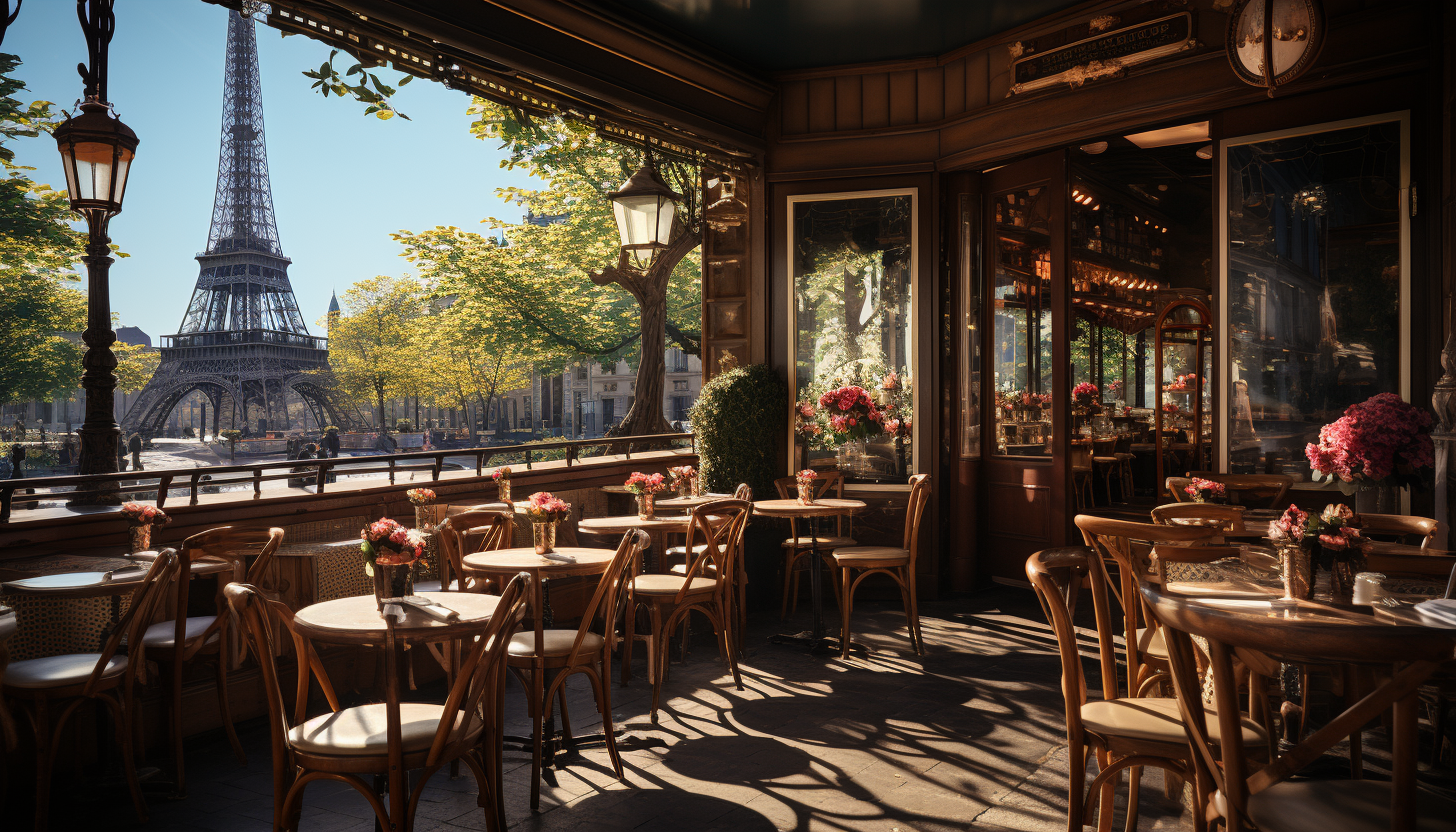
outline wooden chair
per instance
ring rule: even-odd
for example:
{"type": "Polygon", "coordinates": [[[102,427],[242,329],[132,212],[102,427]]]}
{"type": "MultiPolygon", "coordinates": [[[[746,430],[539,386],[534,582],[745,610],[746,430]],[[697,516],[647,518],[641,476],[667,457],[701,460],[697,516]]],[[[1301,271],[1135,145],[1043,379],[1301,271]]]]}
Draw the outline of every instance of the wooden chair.
{"type": "Polygon", "coordinates": [[[1123,632],[1128,648],[1129,697],[1141,696],[1167,678],[1166,649],[1156,623],[1146,622],[1137,594],[1138,581],[1156,578],[1156,573],[1151,556],[1153,546],[1163,544],[1190,544],[1206,542],[1215,534],[1216,529],[1198,526],[1165,526],[1082,515],[1077,515],[1074,522],[1082,532],[1085,544],[1099,557],[1104,569],[1111,563],[1117,566],[1120,578],[1114,583],[1108,572],[1108,583],[1123,608],[1123,632]]]}
{"type": "Polygon", "coordinates": [[[1121,474],[1120,470],[1122,462],[1116,455],[1117,447],[1117,437],[1109,438],[1093,438],[1092,443],[1093,452],[1092,461],[1095,474],[1100,474],[1104,481],[1104,488],[1109,506],[1113,502],[1111,486],[1114,476],[1119,477],[1119,494],[1125,503],[1128,499],[1128,495],[1123,489],[1120,478],[1121,474]]]}
{"type": "MultiPolygon", "coordinates": [[[[828,566],[828,553],[834,548],[858,545],[852,535],[852,521],[847,515],[835,516],[835,530],[833,535],[819,536],[813,542],[808,535],[800,535],[798,518],[789,518],[790,535],[781,545],[784,551],[783,575],[784,579],[781,613],[781,620],[796,612],[801,572],[799,565],[802,559],[811,554],[816,544],[828,566]]],[[[825,497],[843,498],[844,478],[839,470],[821,472],[813,487],[814,499],[825,497]]],[[[797,497],[797,483],[794,476],[775,479],[774,485],[780,499],[792,499],[797,497]]]]}
{"type": "Polygon", "coordinates": [[[1416,516],[1363,513],[1358,516],[1362,535],[1374,539],[1389,539],[1395,542],[1418,545],[1423,549],[1430,548],[1436,538],[1445,533],[1445,523],[1436,519],[1416,516]]]}
{"type": "Polygon", "coordinates": [[[1280,474],[1228,474],[1205,471],[1188,471],[1188,477],[1206,479],[1223,484],[1227,488],[1229,504],[1245,506],[1251,508],[1263,508],[1272,509],[1285,507],[1286,496],[1294,481],[1292,477],[1280,474]]]}
{"type": "MultiPolygon", "coordinates": [[[[1036,552],[1027,560],[1026,571],[1056,637],[1063,670],[1061,680],[1069,749],[1068,831],[1080,832],[1087,818],[1098,813],[1100,831],[1111,829],[1115,785],[1124,769],[1129,769],[1127,830],[1136,830],[1141,767],[1156,766],[1183,780],[1194,780],[1188,745],[1175,698],[1124,697],[1123,691],[1132,687],[1130,677],[1125,683],[1119,676],[1107,574],[1100,556],[1087,547],[1067,547],[1036,552]],[[1077,629],[1073,620],[1076,601],[1084,585],[1090,589],[1096,627],[1097,653],[1102,685],[1101,700],[1089,700],[1077,629]],[[1084,783],[1088,753],[1096,754],[1099,771],[1090,784],[1084,783]]],[[[1245,719],[1236,733],[1253,742],[1263,738],[1258,726],[1245,719]]],[[[1195,812],[1194,829],[1207,828],[1195,812]]]]}
{"type": "Polygon", "coordinates": [[[633,577],[629,584],[623,656],[624,667],[630,665],[635,636],[635,612],[639,605],[647,606],[650,622],[649,661],[653,663],[651,721],[656,723],[661,691],[669,665],[666,635],[695,610],[709,618],[719,638],[720,647],[739,690],[743,689],[730,632],[733,617],[732,588],[744,528],[752,507],[748,500],[726,499],[704,504],[693,509],[686,537],[685,551],[694,553],[691,564],[684,574],[644,574],[633,577]]]}
{"type": "Polygon", "coordinates": [[[910,478],[911,489],[908,499],[901,547],[859,546],[835,548],[830,557],[839,573],[837,584],[843,594],[840,603],[842,626],[840,637],[842,658],[848,658],[851,642],[850,620],[854,592],[863,580],[873,574],[883,574],[895,581],[901,592],[912,646],[918,655],[925,654],[919,621],[916,582],[916,570],[921,520],[930,496],[929,474],[917,474],[910,478]]]}
{"type": "Polygon", "coordinates": [[[224,730],[240,763],[246,764],[246,757],[234,728],[228,696],[228,665],[233,662],[230,628],[231,617],[227,615],[223,589],[230,581],[219,574],[215,599],[217,614],[188,617],[193,564],[209,560],[231,562],[234,576],[258,587],[284,535],[281,528],[264,529],[224,526],[197,533],[185,539],[180,549],[174,585],[173,608],[174,619],[151,624],[142,635],[143,642],[152,652],[150,658],[159,664],[162,678],[168,681],[167,704],[176,796],[186,795],[186,785],[183,746],[182,684],[186,662],[202,657],[214,659],[219,710],[224,730]],[[258,556],[244,572],[244,557],[256,551],[258,556]]]}
{"type": "Polygon", "coordinates": [[[476,509],[457,513],[447,517],[438,527],[439,551],[438,578],[432,581],[416,581],[415,592],[440,591],[447,587],[449,592],[475,589],[474,578],[465,578],[463,570],[463,556],[477,552],[497,550],[509,546],[515,517],[509,510],[476,509]]]}
{"type": "Polygon", "coordinates": [[[1245,527],[1243,519],[1245,508],[1241,506],[1187,502],[1161,505],[1153,508],[1151,514],[1154,523],[1160,525],[1200,525],[1216,528],[1222,531],[1243,531],[1245,527]],[[1193,521],[1183,523],[1176,521],[1193,521]]]}
{"type": "Polygon", "coordinates": [[[1188,494],[1185,490],[1191,483],[1191,479],[1187,477],[1178,477],[1170,476],[1165,478],[1164,483],[1166,489],[1169,494],[1176,502],[1183,503],[1193,503],[1193,497],[1188,494]]]}
{"type": "MultiPolygon", "coordinates": [[[[248,634],[260,664],[268,713],[273,763],[274,829],[297,829],[305,787],[317,779],[341,781],[358,792],[369,802],[382,829],[392,828],[389,814],[372,782],[390,774],[391,756],[398,755],[406,770],[420,770],[404,818],[408,829],[424,788],[436,770],[455,760],[464,760],[475,777],[487,829],[496,832],[505,830],[500,759],[506,651],[512,635],[526,611],[530,577],[522,574],[508,582],[486,631],[472,642],[466,641],[461,667],[443,704],[401,703],[401,735],[390,739],[384,702],[342,708],[311,644],[294,628],[292,611],[280,602],[269,600],[253,585],[231,583],[224,592],[248,634]],[[294,708],[285,707],[275,655],[275,640],[287,634],[298,662],[294,708]],[[312,676],[329,705],[329,713],[306,719],[312,676]]],[[[392,641],[393,619],[385,619],[392,641]]]]}
{"type": "Polygon", "coordinates": [[[1093,490],[1093,452],[1090,440],[1072,439],[1070,447],[1070,459],[1073,487],[1078,509],[1082,510],[1095,505],[1093,490]]]}
{"type": "Polygon", "coordinates": [[[130,605],[98,653],[70,654],[11,662],[3,679],[3,697],[22,704],[35,738],[36,754],[32,764],[36,775],[34,828],[39,832],[49,829],[50,791],[56,744],[68,719],[85,700],[102,702],[113,716],[124,773],[138,821],[147,821],[147,810],[137,776],[133,752],[134,685],[137,678],[143,675],[147,658],[142,633],[167,590],[179,563],[175,549],[161,549],[149,565],[146,575],[133,591],[130,605]],[[129,648],[123,655],[117,653],[124,639],[129,648]]]}
{"type": "MultiPolygon", "coordinates": [[[[730,605],[734,610],[733,640],[738,653],[742,656],[743,648],[743,635],[746,629],[747,613],[746,592],[747,578],[745,553],[740,539],[739,550],[735,559],[735,563],[737,574],[730,587],[730,605]]],[[[668,573],[685,576],[690,565],[684,546],[674,546],[667,549],[667,559],[674,560],[681,558],[682,562],[672,564],[668,573]]],[[[740,483],[733,492],[733,499],[753,502],[752,489],[747,483],[740,483]]],[[[703,566],[711,575],[714,567],[710,560],[703,566]]],[[[687,633],[685,621],[683,644],[685,657],[686,651],[687,633]]],[[[698,544],[694,555],[705,549],[705,544],[698,544]]]]}
{"type": "Polygon", "coordinates": [[[1356,619],[1282,620],[1272,627],[1266,618],[1240,615],[1185,599],[1150,584],[1141,588],[1145,604],[1166,632],[1172,677],[1197,776],[1193,817],[1221,818],[1229,832],[1253,829],[1268,832],[1411,830],[1453,829],[1456,802],[1418,790],[1416,782],[1418,712],[1415,688],[1440,662],[1451,660],[1451,637],[1436,629],[1370,625],[1356,619]],[[1389,674],[1386,682],[1269,764],[1250,773],[1244,747],[1248,735],[1234,729],[1238,692],[1232,656],[1237,649],[1267,652],[1303,662],[1383,666],[1389,674]],[[1287,779],[1323,754],[1332,744],[1393,707],[1392,782],[1360,780],[1287,779]],[[1191,636],[1198,636],[1206,641],[1213,687],[1213,708],[1207,708],[1191,636]]]}
{"type": "Polygon", "coordinates": [[[565,683],[571,674],[582,673],[591,681],[602,722],[608,753],[616,777],[622,780],[623,772],[615,742],[610,689],[610,664],[616,638],[616,620],[624,605],[627,587],[644,550],[650,545],[650,536],[637,528],[625,534],[611,562],[583,611],[580,625],[575,629],[550,629],[518,632],[512,637],[508,650],[507,666],[519,679],[527,694],[533,730],[531,809],[538,810],[543,748],[543,724],[551,715],[553,698],[561,698],[563,727],[569,743],[571,732],[565,697],[565,683]],[[601,635],[591,630],[598,618],[603,622],[601,635]]]}

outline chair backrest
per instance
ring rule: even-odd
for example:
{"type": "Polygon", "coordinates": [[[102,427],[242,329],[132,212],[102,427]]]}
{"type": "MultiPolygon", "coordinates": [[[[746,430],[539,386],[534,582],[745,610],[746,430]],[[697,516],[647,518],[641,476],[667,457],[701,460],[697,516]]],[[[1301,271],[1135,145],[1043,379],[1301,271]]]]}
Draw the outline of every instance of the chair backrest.
{"type": "Polygon", "coordinates": [[[1073,439],[1070,448],[1070,464],[1075,469],[1091,470],[1092,466],[1092,458],[1093,454],[1091,442],[1087,440],[1079,440],[1073,439]]]}
{"type": "Polygon", "coordinates": [[[1065,716],[1069,738],[1082,733],[1081,707],[1087,702],[1087,685],[1081,656],[1077,629],[1073,621],[1076,602],[1083,586],[1090,587],[1096,625],[1098,658],[1103,699],[1117,699],[1122,686],[1119,680],[1106,575],[1092,551],[1085,547],[1065,547],[1039,551],[1028,557],[1026,572],[1056,638],[1062,666],[1061,686],[1065,705],[1065,716]]]}
{"type": "Polygon", "coordinates": [[[721,589],[734,579],[736,559],[740,550],[744,528],[752,507],[749,501],[734,499],[722,499],[695,507],[690,517],[684,549],[693,558],[685,574],[686,578],[676,600],[681,604],[695,577],[704,577],[706,565],[711,562],[714,567],[714,577],[721,589]],[[700,544],[703,551],[692,554],[700,544]]]}
{"type": "Polygon", "coordinates": [[[902,545],[909,553],[909,571],[913,580],[920,536],[920,528],[926,506],[929,500],[931,492],[929,474],[917,474],[910,477],[909,481],[911,488],[907,503],[902,545]]]}
{"type": "Polygon", "coordinates": [[[1187,476],[1206,479],[1224,484],[1228,492],[1228,503],[1255,508],[1276,508],[1282,505],[1285,498],[1294,481],[1291,476],[1279,474],[1229,474],[1206,471],[1190,471],[1187,476]]]}
{"type": "Polygon", "coordinates": [[[1429,548],[1436,537],[1445,530],[1445,523],[1436,519],[1417,516],[1363,513],[1358,516],[1362,536],[1378,539],[1390,539],[1396,542],[1417,544],[1423,549],[1429,548]]]}
{"type": "Polygon", "coordinates": [[[173,651],[172,661],[181,662],[201,648],[226,619],[222,589],[232,580],[220,580],[217,598],[217,616],[202,634],[194,633],[189,640],[186,634],[193,564],[204,561],[223,561],[233,564],[234,575],[257,587],[284,537],[282,528],[264,528],[233,526],[223,526],[202,531],[187,537],[181,544],[174,584],[173,651]],[[260,554],[244,575],[245,556],[255,550],[260,554]]]}
{"type": "Polygon", "coordinates": [[[479,509],[463,512],[446,518],[437,528],[440,546],[438,573],[442,589],[448,589],[458,580],[464,590],[463,556],[482,551],[493,551],[504,547],[509,541],[509,537],[514,521],[514,515],[509,511],[479,509]]]}
{"type": "Polygon", "coordinates": [[[650,544],[650,536],[642,529],[633,529],[625,533],[614,556],[607,569],[602,575],[592,596],[585,607],[575,640],[566,661],[566,666],[571,667],[575,665],[586,636],[596,621],[600,619],[604,626],[603,633],[609,653],[614,649],[616,634],[615,622],[620,610],[625,609],[625,597],[630,584],[630,577],[644,552],[650,544]]]}
{"type": "Polygon", "coordinates": [[[84,692],[87,697],[94,696],[101,681],[103,672],[120,647],[124,638],[128,648],[128,663],[124,672],[135,678],[145,673],[145,662],[143,632],[150,625],[178,567],[178,555],[175,549],[167,548],[159,551],[139,585],[132,593],[131,602],[126,612],[112,629],[102,647],[96,666],[88,677],[84,692]]]}
{"type": "MultiPolygon", "coordinates": [[[[275,788],[291,769],[287,736],[292,727],[306,721],[311,678],[316,679],[331,711],[341,710],[337,696],[310,642],[295,630],[293,611],[283,602],[271,599],[260,589],[247,583],[232,583],[223,588],[226,600],[239,621],[258,660],[268,714],[273,756],[275,788]],[[277,642],[285,633],[290,640],[297,665],[294,706],[291,711],[285,706],[277,663],[277,642]]],[[[283,780],[283,788],[287,789],[288,781],[283,780]]]]}
{"type": "MultiPolygon", "coordinates": [[[[475,729],[489,718],[499,722],[502,717],[506,662],[509,643],[525,614],[532,592],[532,577],[523,571],[514,577],[504,587],[486,630],[468,647],[446,701],[426,762],[427,767],[458,757],[477,742],[475,729]],[[452,716],[459,713],[458,723],[452,716]]],[[[387,629],[393,630],[393,618],[386,618],[387,629]]]]}
{"type": "Polygon", "coordinates": [[[1203,525],[1226,531],[1241,531],[1245,529],[1243,517],[1245,510],[1243,506],[1226,505],[1207,503],[1172,503],[1154,507],[1150,512],[1155,525],[1203,525]],[[1180,523],[1177,521],[1194,521],[1180,523]]]}
{"type": "Polygon", "coordinates": [[[1197,526],[1167,526],[1118,520],[1088,515],[1076,515],[1074,522],[1082,532],[1085,544],[1097,557],[1097,563],[1107,576],[1107,583],[1123,608],[1123,635],[1128,646],[1127,659],[1129,678],[1138,679],[1139,650],[1133,648],[1138,644],[1137,633],[1145,617],[1140,609],[1138,586],[1140,581],[1158,580],[1161,573],[1153,567],[1153,546],[1204,543],[1216,533],[1216,529],[1197,526]],[[1115,582],[1106,571],[1108,562],[1117,564],[1119,576],[1115,582]]]}
{"type": "Polygon", "coordinates": [[[1191,479],[1187,477],[1180,477],[1170,476],[1165,478],[1165,487],[1171,497],[1176,501],[1180,503],[1191,503],[1194,499],[1185,490],[1191,483],[1191,479]]]}
{"type": "Polygon", "coordinates": [[[752,501],[753,498],[752,489],[747,483],[740,483],[734,490],[733,498],[735,499],[752,501]]]}
{"type": "Polygon", "coordinates": [[[1116,436],[1114,448],[1114,453],[1131,453],[1131,447],[1133,440],[1133,435],[1129,433],[1121,433],[1116,436]]]}

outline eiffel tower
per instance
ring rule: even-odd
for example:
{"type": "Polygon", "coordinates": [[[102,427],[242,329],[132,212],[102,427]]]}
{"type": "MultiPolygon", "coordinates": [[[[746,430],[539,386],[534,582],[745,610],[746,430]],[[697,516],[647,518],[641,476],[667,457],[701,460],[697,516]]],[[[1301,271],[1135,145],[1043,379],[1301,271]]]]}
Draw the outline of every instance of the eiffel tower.
{"type": "Polygon", "coordinates": [[[270,429],[293,428],[285,404],[291,399],[304,401],[319,426],[331,424],[344,428],[356,426],[355,409],[343,406],[336,399],[325,339],[308,334],[286,272],[291,261],[282,254],[274,213],[266,152],[257,51],[253,20],[236,12],[229,13],[221,146],[214,205],[207,247],[197,258],[201,270],[178,334],[164,336],[159,367],[123,420],[122,431],[158,435],[174,407],[192,392],[202,393],[213,407],[212,429],[250,424],[249,415],[259,415],[270,429]]]}

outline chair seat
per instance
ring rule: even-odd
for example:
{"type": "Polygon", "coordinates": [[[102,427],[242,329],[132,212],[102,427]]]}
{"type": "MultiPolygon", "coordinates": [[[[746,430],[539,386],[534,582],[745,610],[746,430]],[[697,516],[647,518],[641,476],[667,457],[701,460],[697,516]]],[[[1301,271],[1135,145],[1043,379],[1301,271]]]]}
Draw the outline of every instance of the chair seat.
{"type": "MultiPolygon", "coordinates": [[[[814,536],[812,542],[820,548],[830,548],[849,547],[859,545],[851,536],[814,536]]],[[[811,537],[807,536],[802,536],[797,539],[797,548],[809,548],[811,544],[811,537]]],[[[782,544],[782,548],[795,548],[796,544],[795,539],[791,537],[784,540],[782,544]]]]}
{"type": "MultiPolygon", "coordinates": [[[[11,662],[4,670],[4,687],[32,689],[58,688],[85,683],[102,657],[98,652],[60,655],[11,662]]],[[[102,674],[102,679],[123,673],[127,665],[127,656],[117,655],[111,658],[102,674]]]]}
{"type": "MultiPolygon", "coordinates": [[[[565,656],[569,653],[577,635],[577,630],[557,629],[548,629],[543,631],[543,655],[548,657],[565,656]]],[[[509,644],[508,652],[511,657],[534,657],[536,653],[535,635],[533,631],[528,630],[514,634],[509,644]]],[[[600,652],[604,644],[604,637],[589,631],[582,640],[582,655],[592,655],[600,652]]]]}
{"type": "MultiPolygon", "coordinates": [[[[1335,829],[1344,832],[1389,832],[1392,801],[1390,782],[1338,780],[1310,781],[1282,781],[1247,799],[1247,808],[1250,816],[1262,832],[1328,832],[1335,829]]],[[[1420,832],[1456,832],[1456,802],[1422,790],[1416,790],[1416,829],[1420,832]]]]}
{"type": "MultiPolygon", "coordinates": [[[[669,566],[669,573],[676,576],[685,576],[689,567],[688,563],[679,563],[669,566]]],[[[709,574],[716,574],[716,566],[711,560],[704,563],[703,567],[703,571],[709,574]]]]}
{"type": "Polygon", "coordinates": [[[832,554],[833,561],[842,566],[869,565],[876,564],[891,565],[909,563],[909,550],[897,547],[877,546],[855,546],[835,549],[832,554]]]}
{"type": "MultiPolygon", "coordinates": [[[[683,588],[686,576],[666,574],[643,574],[632,579],[632,590],[637,595],[654,596],[675,595],[683,588]]],[[[715,579],[694,576],[688,589],[688,594],[705,594],[715,590],[717,583],[715,579]]]]}
{"type": "MultiPolygon", "coordinates": [[[[373,703],[318,716],[290,729],[288,735],[289,742],[298,751],[310,754],[338,756],[382,756],[388,753],[386,705],[382,703],[373,703]]],[[[400,713],[402,748],[405,753],[424,751],[430,747],[443,712],[443,705],[421,703],[400,703],[400,713]]],[[[471,738],[481,733],[482,724],[476,719],[471,738]]]]}
{"type": "MultiPolygon", "coordinates": [[[[668,547],[665,551],[666,556],[671,557],[685,557],[686,551],[684,546],[678,545],[676,546],[668,547]]],[[[694,544],[693,551],[694,556],[700,554],[707,550],[708,543],[694,544]]]]}
{"type": "Polygon", "coordinates": [[[1117,452],[1112,455],[1113,457],[1120,461],[1129,461],[1136,458],[1135,454],[1127,452],[1117,452]]]}
{"type": "Polygon", "coordinates": [[[449,590],[442,590],[440,580],[418,581],[414,583],[414,590],[416,594],[427,592],[450,591],[461,591],[459,579],[458,578],[451,582],[449,590]]]}
{"type": "MultiPolygon", "coordinates": [[[[1165,661],[1169,660],[1169,655],[1164,638],[1164,632],[1159,628],[1153,634],[1142,651],[1146,656],[1165,661]]],[[[1136,632],[1137,644],[1143,645],[1145,636],[1146,628],[1139,628],[1136,632]]]]}
{"type": "MultiPolygon", "coordinates": [[[[142,640],[146,647],[168,649],[174,646],[175,629],[176,625],[174,619],[150,625],[144,633],[142,640]]],[[[201,636],[216,620],[216,616],[187,617],[185,624],[184,641],[189,642],[201,636]]],[[[216,641],[217,632],[209,638],[209,642],[216,641]]],[[[155,660],[158,656],[148,656],[149,659],[155,660]]]]}
{"type": "Polygon", "coordinates": [[[1115,456],[1094,456],[1092,461],[1096,464],[1103,464],[1110,465],[1115,464],[1120,460],[1115,456]]]}
{"type": "MultiPolygon", "coordinates": [[[[1081,714],[1086,730],[1097,735],[1186,745],[1188,741],[1177,700],[1173,698],[1157,698],[1150,697],[1088,702],[1081,707],[1081,714]]],[[[1265,733],[1258,724],[1247,718],[1241,718],[1245,746],[1262,745],[1265,741],[1265,733]]],[[[1211,737],[1218,742],[1220,732],[1218,723],[1210,718],[1208,722],[1211,737]]]]}

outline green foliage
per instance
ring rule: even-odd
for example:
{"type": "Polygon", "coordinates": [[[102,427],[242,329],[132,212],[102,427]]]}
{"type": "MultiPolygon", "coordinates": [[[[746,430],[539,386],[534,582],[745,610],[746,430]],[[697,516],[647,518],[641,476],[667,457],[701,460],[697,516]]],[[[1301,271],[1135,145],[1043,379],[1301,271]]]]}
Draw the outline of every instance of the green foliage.
{"type": "MultiPolygon", "coordinates": [[[[382,120],[387,120],[397,115],[406,120],[410,120],[408,116],[393,107],[391,100],[397,89],[382,82],[376,74],[366,71],[362,64],[357,61],[341,76],[332,63],[339,53],[337,49],[331,51],[328,59],[316,70],[306,70],[301,74],[315,81],[310,88],[318,90],[326,98],[331,94],[340,97],[351,97],[366,105],[365,115],[374,115],[382,120]],[[349,82],[356,76],[355,82],[349,82]]],[[[404,73],[396,83],[402,87],[410,82],[413,76],[404,73]]]]}
{"type": "Polygon", "coordinates": [[[774,494],[773,481],[779,473],[778,452],[786,430],[787,388],[780,376],[765,365],[753,365],[722,373],[705,385],[689,414],[695,432],[704,486],[711,491],[730,492],[741,482],[747,482],[759,498],[774,494]]]}
{"type": "Polygon", "coordinates": [[[241,430],[235,429],[224,429],[219,432],[219,436],[225,440],[231,445],[233,445],[242,438],[242,434],[241,430]]]}
{"type": "Polygon", "coordinates": [[[384,401],[387,397],[410,395],[417,383],[409,376],[422,370],[412,359],[412,347],[424,309],[425,287],[414,279],[381,276],[355,283],[341,298],[342,315],[331,319],[329,333],[330,363],[343,393],[353,400],[371,402],[377,406],[379,425],[385,426],[384,401]]]}
{"type": "Polygon", "coordinates": [[[398,432],[410,432],[413,428],[413,422],[408,418],[397,418],[395,425],[395,430],[398,432]]]}

